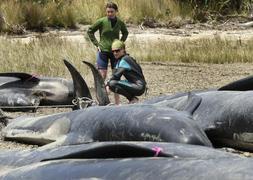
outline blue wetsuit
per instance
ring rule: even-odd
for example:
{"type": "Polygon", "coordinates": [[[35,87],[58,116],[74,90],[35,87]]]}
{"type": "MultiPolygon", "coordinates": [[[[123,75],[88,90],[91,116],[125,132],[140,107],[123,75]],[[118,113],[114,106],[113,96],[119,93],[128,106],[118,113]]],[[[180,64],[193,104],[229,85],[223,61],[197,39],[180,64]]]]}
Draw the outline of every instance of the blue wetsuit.
{"type": "Polygon", "coordinates": [[[128,55],[126,55],[119,59],[116,65],[115,71],[113,72],[112,77],[109,81],[108,84],[109,88],[114,92],[120,94],[124,96],[130,101],[136,96],[140,96],[141,95],[145,92],[146,88],[146,82],[141,68],[139,64],[133,58],[128,55]],[[124,75],[125,79],[126,80],[121,80],[122,75],[123,77],[124,75]]]}

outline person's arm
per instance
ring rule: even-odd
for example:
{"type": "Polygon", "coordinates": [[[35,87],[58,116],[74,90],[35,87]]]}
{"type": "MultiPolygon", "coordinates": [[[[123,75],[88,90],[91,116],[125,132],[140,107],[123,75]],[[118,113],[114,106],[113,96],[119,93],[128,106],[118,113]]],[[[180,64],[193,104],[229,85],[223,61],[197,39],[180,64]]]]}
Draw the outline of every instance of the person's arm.
{"type": "Polygon", "coordinates": [[[121,29],[122,35],[122,36],[120,40],[122,41],[126,41],[126,40],[128,36],[128,31],[126,27],[125,23],[122,23],[121,29]]]}
{"type": "Polygon", "coordinates": [[[92,43],[97,47],[99,46],[99,42],[97,40],[95,36],[95,32],[100,28],[102,22],[100,21],[102,20],[97,20],[99,21],[96,21],[93,25],[89,27],[87,33],[92,43]]]}
{"type": "Polygon", "coordinates": [[[122,59],[119,64],[118,68],[113,72],[111,80],[120,80],[121,77],[125,71],[127,71],[131,70],[131,67],[125,59],[122,59]]]}
{"type": "Polygon", "coordinates": [[[115,80],[119,81],[121,77],[123,74],[123,72],[126,70],[123,68],[119,68],[115,69],[115,70],[112,75],[110,79],[106,82],[106,85],[105,83],[106,88],[110,86],[110,81],[115,80]]]}
{"type": "Polygon", "coordinates": [[[122,68],[117,68],[113,74],[112,75],[111,79],[109,80],[120,80],[121,77],[126,69],[121,67],[122,68]]]}

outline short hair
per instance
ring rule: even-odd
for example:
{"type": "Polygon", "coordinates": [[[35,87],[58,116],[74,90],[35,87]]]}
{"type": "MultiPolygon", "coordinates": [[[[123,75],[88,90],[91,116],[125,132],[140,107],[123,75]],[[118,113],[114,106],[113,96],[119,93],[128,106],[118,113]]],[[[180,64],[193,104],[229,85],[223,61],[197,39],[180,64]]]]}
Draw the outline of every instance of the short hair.
{"type": "Polygon", "coordinates": [[[112,8],[116,10],[117,11],[118,11],[118,7],[116,3],[112,2],[108,2],[106,5],[106,8],[112,8]]]}

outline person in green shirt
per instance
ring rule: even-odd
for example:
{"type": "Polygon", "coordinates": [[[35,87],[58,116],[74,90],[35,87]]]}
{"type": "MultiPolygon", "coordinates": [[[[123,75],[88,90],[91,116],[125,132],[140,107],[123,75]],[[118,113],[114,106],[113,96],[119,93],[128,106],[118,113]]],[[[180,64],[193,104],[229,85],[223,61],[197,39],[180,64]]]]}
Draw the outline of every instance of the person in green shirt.
{"type": "MultiPolygon", "coordinates": [[[[116,64],[116,60],[112,52],[111,51],[112,42],[116,39],[120,39],[121,41],[125,41],[126,40],[128,35],[128,31],[124,22],[117,17],[118,7],[115,3],[109,1],[106,5],[106,16],[99,19],[92,25],[88,28],[88,32],[87,33],[91,41],[97,48],[97,54],[96,59],[97,67],[100,73],[105,80],[107,76],[108,62],[110,58],[110,60],[111,68],[114,69],[116,64]],[[95,36],[95,32],[98,31],[99,29],[100,41],[97,40],[95,36]],[[120,31],[122,35],[121,38],[119,38],[120,34],[120,31]]],[[[115,104],[120,101],[119,100],[119,95],[115,94],[115,104]]]]}

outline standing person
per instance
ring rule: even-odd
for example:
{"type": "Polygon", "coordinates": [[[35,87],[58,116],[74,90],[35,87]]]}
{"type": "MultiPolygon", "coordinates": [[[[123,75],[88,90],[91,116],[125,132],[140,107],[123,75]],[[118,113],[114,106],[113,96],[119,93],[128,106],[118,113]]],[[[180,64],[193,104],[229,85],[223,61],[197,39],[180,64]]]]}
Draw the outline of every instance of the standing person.
{"type": "Polygon", "coordinates": [[[145,92],[146,88],[146,83],[142,70],[140,66],[136,61],[135,59],[134,59],[126,53],[125,46],[124,42],[123,42],[119,40],[115,40],[112,44],[112,51],[114,55],[117,60],[117,62],[115,70],[112,75],[111,79],[108,81],[107,86],[114,92],[120,94],[124,96],[129,100],[129,104],[137,103],[139,99],[135,96],[139,96],[141,95],[145,92]],[[125,76],[125,80],[121,80],[121,76],[125,76]]]}
{"type": "MultiPolygon", "coordinates": [[[[118,7],[115,3],[111,2],[108,2],[105,7],[106,9],[106,16],[97,20],[91,27],[89,27],[87,34],[92,42],[97,48],[98,51],[96,60],[97,62],[97,67],[100,73],[105,80],[106,78],[107,74],[108,62],[109,58],[110,60],[111,68],[114,69],[116,62],[116,60],[111,51],[111,46],[114,39],[119,39],[120,33],[121,31],[122,35],[121,40],[124,41],[126,40],[128,35],[128,31],[124,22],[122,21],[116,16],[118,11],[118,7]],[[98,29],[99,31],[100,36],[100,40],[99,43],[94,34],[98,29]]],[[[119,100],[119,95],[115,94],[114,93],[115,101],[116,105],[119,100]]]]}

